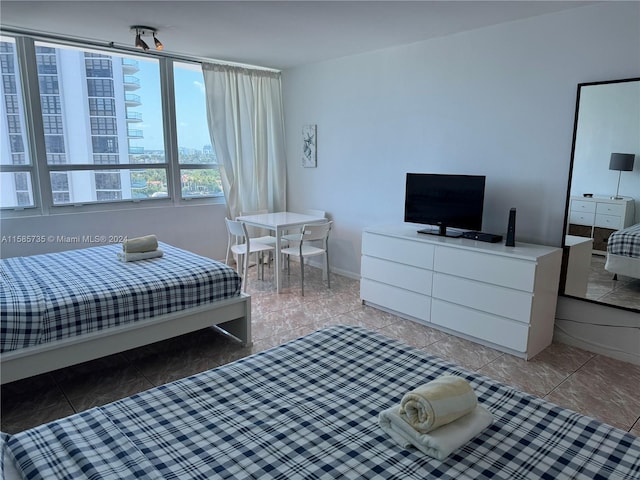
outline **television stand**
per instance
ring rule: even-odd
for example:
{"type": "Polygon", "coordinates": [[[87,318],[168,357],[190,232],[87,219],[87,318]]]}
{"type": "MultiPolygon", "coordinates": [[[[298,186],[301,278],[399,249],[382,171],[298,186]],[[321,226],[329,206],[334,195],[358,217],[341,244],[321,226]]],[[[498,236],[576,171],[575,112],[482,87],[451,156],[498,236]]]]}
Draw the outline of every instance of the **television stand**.
{"type": "Polygon", "coordinates": [[[462,236],[462,232],[455,232],[447,231],[447,227],[442,225],[438,225],[438,230],[431,229],[429,228],[416,231],[421,234],[427,234],[447,237],[452,238],[457,238],[462,236]]]}

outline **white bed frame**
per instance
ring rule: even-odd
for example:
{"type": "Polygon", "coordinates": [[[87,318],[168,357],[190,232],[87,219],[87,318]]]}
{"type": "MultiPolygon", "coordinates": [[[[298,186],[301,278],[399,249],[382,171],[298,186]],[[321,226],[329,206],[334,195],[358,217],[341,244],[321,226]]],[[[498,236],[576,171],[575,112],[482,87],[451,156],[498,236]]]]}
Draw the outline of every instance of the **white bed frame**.
{"type": "Polygon", "coordinates": [[[239,296],[209,304],[135,322],[75,337],[3,353],[0,357],[0,384],[6,383],[124,351],[212,326],[217,326],[233,336],[245,346],[251,345],[251,296],[244,294],[239,296]]]}
{"type": "Polygon", "coordinates": [[[640,258],[636,258],[608,253],[606,258],[605,269],[610,272],[616,275],[619,274],[635,278],[640,278],[640,258]]]}

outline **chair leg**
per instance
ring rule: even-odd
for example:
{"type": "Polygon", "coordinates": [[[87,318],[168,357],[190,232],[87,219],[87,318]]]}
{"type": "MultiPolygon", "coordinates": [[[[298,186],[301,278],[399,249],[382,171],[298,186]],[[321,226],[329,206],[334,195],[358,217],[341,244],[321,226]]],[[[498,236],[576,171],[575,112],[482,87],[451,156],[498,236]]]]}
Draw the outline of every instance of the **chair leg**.
{"type": "Polygon", "coordinates": [[[231,255],[231,240],[229,239],[226,253],[225,264],[229,265],[229,259],[231,255]]]}
{"type": "Polygon", "coordinates": [[[301,254],[300,258],[301,274],[301,296],[304,296],[304,262],[303,258],[304,258],[301,254]]]}
{"type": "Polygon", "coordinates": [[[325,251],[326,270],[327,278],[327,284],[328,288],[332,288],[330,286],[330,277],[329,262],[329,258],[328,251],[325,251]]]}
{"type": "Polygon", "coordinates": [[[249,254],[247,253],[242,255],[243,263],[243,279],[242,289],[243,293],[246,292],[246,285],[248,281],[248,264],[249,254]]]}

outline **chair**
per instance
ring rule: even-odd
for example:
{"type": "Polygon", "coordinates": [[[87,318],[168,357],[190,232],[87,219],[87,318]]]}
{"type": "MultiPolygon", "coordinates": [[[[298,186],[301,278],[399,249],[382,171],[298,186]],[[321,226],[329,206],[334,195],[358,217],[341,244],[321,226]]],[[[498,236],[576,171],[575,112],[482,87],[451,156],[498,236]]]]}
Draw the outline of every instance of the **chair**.
{"type": "MultiPolygon", "coordinates": [[[[300,240],[302,230],[301,229],[296,232],[292,233],[288,233],[284,235],[282,235],[282,239],[288,242],[299,242],[300,240]]],[[[322,210],[310,209],[306,209],[301,212],[302,213],[319,217],[326,218],[326,212],[322,210]]]]}
{"type": "Polygon", "coordinates": [[[249,236],[246,225],[242,222],[225,218],[228,232],[228,245],[225,263],[229,264],[229,257],[232,252],[238,257],[238,271],[240,271],[240,265],[242,262],[242,292],[245,292],[248,279],[248,274],[249,254],[256,253],[258,257],[258,268],[262,268],[262,279],[264,279],[264,265],[262,261],[262,254],[266,251],[272,252],[275,247],[253,241],[249,236]]]}
{"type": "MultiPolygon", "coordinates": [[[[251,236],[251,242],[257,242],[275,247],[276,243],[276,236],[266,235],[264,236],[251,236]]],[[[252,211],[248,211],[240,212],[240,216],[245,216],[263,214],[269,213],[267,209],[262,210],[252,211]]],[[[248,230],[249,234],[253,233],[252,230],[253,227],[249,227],[248,230]]]]}
{"type": "Polygon", "coordinates": [[[327,280],[327,287],[330,288],[329,256],[328,255],[328,238],[333,222],[329,221],[321,224],[309,224],[303,226],[298,245],[281,249],[281,253],[287,256],[287,263],[289,266],[289,260],[291,256],[299,257],[301,272],[301,288],[302,296],[304,296],[304,258],[319,255],[324,255],[325,259],[324,274],[327,280]],[[322,245],[321,248],[308,243],[313,241],[321,241],[322,245]]]}
{"type": "MultiPolygon", "coordinates": [[[[256,242],[271,246],[275,249],[276,245],[276,237],[271,235],[257,236],[250,236],[252,242],[256,242]]],[[[253,211],[248,211],[240,212],[240,216],[256,215],[261,214],[265,214],[269,212],[266,208],[261,210],[253,211]]],[[[281,246],[287,246],[287,241],[281,238],[281,246]]],[[[255,229],[254,227],[248,227],[248,231],[251,235],[255,229]]],[[[269,252],[269,261],[267,262],[270,266],[270,260],[271,252],[269,252]]]]}

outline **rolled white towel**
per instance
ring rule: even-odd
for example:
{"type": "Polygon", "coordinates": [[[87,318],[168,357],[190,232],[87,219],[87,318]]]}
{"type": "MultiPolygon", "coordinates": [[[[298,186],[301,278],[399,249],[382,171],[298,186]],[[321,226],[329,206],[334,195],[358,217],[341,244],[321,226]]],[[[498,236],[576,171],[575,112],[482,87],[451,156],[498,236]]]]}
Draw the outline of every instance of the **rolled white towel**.
{"type": "Polygon", "coordinates": [[[155,235],[145,235],[147,236],[138,237],[125,240],[122,244],[123,252],[128,253],[133,253],[150,252],[156,250],[158,247],[158,243],[157,239],[155,235]]]}
{"type": "Polygon", "coordinates": [[[162,249],[156,249],[156,250],[145,252],[136,252],[132,253],[118,252],[117,256],[120,261],[127,262],[156,258],[162,257],[164,253],[162,249]]]}
{"type": "Polygon", "coordinates": [[[398,445],[404,448],[414,447],[427,455],[442,461],[453,452],[470,441],[493,423],[493,416],[485,407],[478,405],[469,413],[457,419],[426,434],[420,433],[413,428],[399,415],[399,408],[397,405],[380,412],[378,421],[380,426],[398,445]]]}
{"type": "Polygon", "coordinates": [[[399,413],[412,427],[420,433],[428,433],[433,430],[449,423],[473,411],[477,404],[477,398],[470,384],[460,376],[445,375],[418,387],[404,395],[401,401],[399,413]]]}

